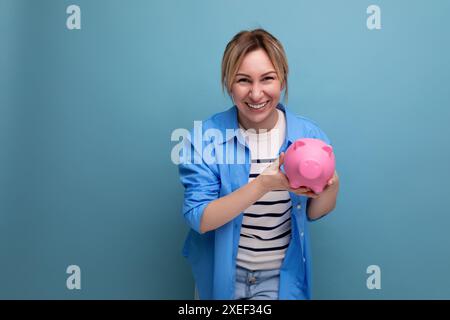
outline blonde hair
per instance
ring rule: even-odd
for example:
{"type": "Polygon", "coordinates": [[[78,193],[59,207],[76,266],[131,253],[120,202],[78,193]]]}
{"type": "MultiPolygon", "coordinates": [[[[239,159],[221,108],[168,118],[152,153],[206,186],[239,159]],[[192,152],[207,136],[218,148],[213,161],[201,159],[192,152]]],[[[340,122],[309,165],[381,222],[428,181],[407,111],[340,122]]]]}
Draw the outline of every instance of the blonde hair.
{"type": "Polygon", "coordinates": [[[239,67],[246,54],[261,48],[266,52],[274,67],[279,79],[281,80],[281,85],[285,91],[284,100],[287,101],[288,93],[288,87],[287,83],[288,73],[288,64],[286,55],[282,45],[273,35],[262,29],[254,29],[256,30],[248,31],[244,30],[236,34],[233,38],[227,45],[223,55],[221,71],[222,91],[226,88],[229,95],[232,96],[231,91],[232,86],[239,67]]]}

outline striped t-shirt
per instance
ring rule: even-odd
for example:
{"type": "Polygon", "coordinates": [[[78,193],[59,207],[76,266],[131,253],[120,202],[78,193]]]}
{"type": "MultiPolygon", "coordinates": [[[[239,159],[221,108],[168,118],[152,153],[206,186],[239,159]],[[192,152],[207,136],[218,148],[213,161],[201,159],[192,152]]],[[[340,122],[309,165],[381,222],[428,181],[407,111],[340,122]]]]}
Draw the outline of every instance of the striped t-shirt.
{"type": "MultiPolygon", "coordinates": [[[[259,270],[278,269],[281,265],[291,238],[291,211],[292,205],[288,191],[282,190],[278,191],[272,191],[267,193],[243,212],[243,218],[240,235],[239,247],[237,257],[237,265],[245,268],[249,270],[259,270]]],[[[249,182],[256,178],[266,168],[278,158],[280,148],[284,142],[286,130],[286,120],[283,112],[277,109],[278,113],[278,120],[274,128],[266,133],[261,133],[257,134],[248,130],[244,134],[248,142],[251,155],[251,162],[249,182]]]]}

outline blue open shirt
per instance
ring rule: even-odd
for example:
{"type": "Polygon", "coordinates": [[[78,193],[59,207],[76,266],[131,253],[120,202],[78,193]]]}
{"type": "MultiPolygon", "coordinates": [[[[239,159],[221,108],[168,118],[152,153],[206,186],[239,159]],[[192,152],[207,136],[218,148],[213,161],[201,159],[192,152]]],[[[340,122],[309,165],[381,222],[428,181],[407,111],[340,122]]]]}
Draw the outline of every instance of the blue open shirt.
{"type": "MultiPolygon", "coordinates": [[[[250,167],[248,147],[241,145],[247,160],[243,163],[208,163],[203,160],[198,163],[182,162],[179,166],[180,179],[185,189],[184,195],[183,214],[186,221],[191,228],[184,244],[183,254],[191,264],[200,299],[234,299],[234,294],[236,259],[240,237],[240,229],[243,217],[242,213],[224,225],[215,230],[200,234],[200,221],[206,207],[210,202],[226,195],[238,189],[248,183],[250,167]]],[[[292,222],[292,233],[291,240],[280,270],[279,299],[311,299],[311,258],[309,238],[308,218],[306,212],[308,198],[290,192],[292,204],[291,216],[292,222]]],[[[231,128],[235,133],[239,127],[237,117],[237,108],[234,106],[226,111],[216,114],[202,122],[202,130],[215,129],[222,133],[213,140],[201,142],[202,147],[208,145],[213,154],[220,154],[219,149],[226,150],[233,150],[240,141],[236,136],[225,132],[231,128]]],[[[285,113],[287,127],[285,140],[279,152],[285,152],[291,143],[301,138],[318,138],[329,144],[331,143],[323,131],[312,121],[304,117],[297,116],[289,112],[281,103],[276,107],[285,113]]],[[[199,152],[191,140],[188,147],[195,152],[199,152]]]]}

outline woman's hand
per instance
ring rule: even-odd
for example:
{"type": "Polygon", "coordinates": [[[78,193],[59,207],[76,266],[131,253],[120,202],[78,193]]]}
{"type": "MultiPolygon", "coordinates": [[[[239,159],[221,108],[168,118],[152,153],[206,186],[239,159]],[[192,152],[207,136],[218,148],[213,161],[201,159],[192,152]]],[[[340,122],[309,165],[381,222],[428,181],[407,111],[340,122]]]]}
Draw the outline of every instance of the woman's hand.
{"type": "Polygon", "coordinates": [[[280,169],[280,168],[284,161],[285,154],[282,152],[277,160],[268,167],[256,178],[260,180],[262,185],[266,192],[277,190],[284,190],[289,191],[301,196],[305,196],[313,198],[317,198],[319,196],[310,189],[306,187],[300,187],[296,189],[292,189],[286,176],[280,169]]]}
{"type": "Polygon", "coordinates": [[[333,176],[330,180],[329,179],[322,192],[318,193],[319,194],[314,193],[315,195],[316,196],[312,198],[319,198],[324,192],[330,190],[331,188],[329,187],[336,185],[336,184],[339,180],[339,178],[337,174],[336,169],[333,176]]]}
{"type": "Polygon", "coordinates": [[[337,172],[335,169],[333,177],[328,181],[326,187],[323,189],[325,190],[330,186],[336,183],[337,181],[338,183],[339,178],[337,174],[337,172]]]}

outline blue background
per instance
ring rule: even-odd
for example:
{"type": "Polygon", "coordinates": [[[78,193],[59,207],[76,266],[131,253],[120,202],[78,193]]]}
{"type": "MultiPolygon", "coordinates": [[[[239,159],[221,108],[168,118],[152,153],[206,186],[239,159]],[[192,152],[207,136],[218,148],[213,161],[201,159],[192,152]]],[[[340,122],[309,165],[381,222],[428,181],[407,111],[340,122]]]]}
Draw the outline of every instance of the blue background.
{"type": "Polygon", "coordinates": [[[180,253],[187,230],[181,215],[183,190],[169,154],[176,143],[169,140],[175,128],[191,128],[194,122],[231,107],[231,101],[220,91],[220,64],[225,45],[240,29],[266,28],[284,44],[290,67],[288,107],[295,113],[314,119],[333,141],[341,183],[337,208],[331,215],[311,225],[314,275],[313,298],[318,299],[450,299],[450,211],[448,207],[450,148],[450,92],[449,1],[369,1],[357,0],[335,1],[231,1],[227,0],[77,1],[46,0],[38,1],[0,0],[0,298],[5,299],[191,299],[194,285],[189,266],[180,253]],[[81,30],[66,29],[66,9],[71,3],[81,6],[81,30]],[[73,264],[80,266],[82,290],[66,289],[66,267],[73,264]],[[368,30],[366,8],[372,4],[380,6],[382,30],[368,30]],[[381,290],[368,290],[366,269],[370,264],[381,267],[381,290]]]}

